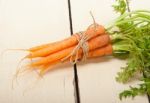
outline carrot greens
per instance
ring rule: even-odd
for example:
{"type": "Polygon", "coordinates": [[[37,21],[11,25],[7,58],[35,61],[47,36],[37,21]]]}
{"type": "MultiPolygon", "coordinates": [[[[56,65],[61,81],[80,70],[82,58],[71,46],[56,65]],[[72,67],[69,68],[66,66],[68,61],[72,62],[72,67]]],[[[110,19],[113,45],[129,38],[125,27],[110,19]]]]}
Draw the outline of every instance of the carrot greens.
{"type": "Polygon", "coordinates": [[[130,86],[130,90],[125,90],[122,92],[121,92],[119,96],[121,100],[124,97],[134,97],[141,94],[146,94],[150,95],[150,11],[142,10],[131,11],[127,10],[128,4],[127,6],[128,1],[126,0],[116,0],[116,3],[118,4],[113,5],[115,11],[120,13],[121,14],[107,29],[110,35],[117,37],[113,40],[114,57],[124,57],[127,61],[127,63],[125,67],[122,67],[120,72],[118,72],[116,79],[119,82],[125,83],[129,81],[138,74],[144,74],[140,76],[142,78],[139,80],[143,82],[136,87],[130,86]],[[118,29],[113,29],[116,28],[118,29]]]}
{"type": "Polygon", "coordinates": [[[124,0],[116,0],[115,4],[113,5],[112,5],[114,9],[117,13],[123,14],[126,10],[127,4],[126,6],[126,1],[124,0]]]}

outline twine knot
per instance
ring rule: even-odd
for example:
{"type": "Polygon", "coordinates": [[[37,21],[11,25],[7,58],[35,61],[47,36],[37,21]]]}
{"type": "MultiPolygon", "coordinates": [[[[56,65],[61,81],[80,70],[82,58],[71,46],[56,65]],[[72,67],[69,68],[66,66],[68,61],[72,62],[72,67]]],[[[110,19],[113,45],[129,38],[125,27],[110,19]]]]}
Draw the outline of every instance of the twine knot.
{"type": "MultiPolygon", "coordinates": [[[[90,35],[92,34],[88,34],[84,31],[80,31],[82,32],[79,32],[74,35],[78,41],[78,44],[77,45],[70,54],[61,60],[62,61],[66,61],[64,60],[70,59],[70,63],[74,64],[77,63],[77,62],[79,58],[79,54],[80,48],[83,52],[82,60],[84,60],[85,61],[88,55],[89,50],[88,41],[90,39],[94,36],[90,35]]],[[[91,12],[90,11],[91,17],[92,15],[93,21],[94,23],[89,26],[87,30],[94,27],[95,32],[96,32],[96,28],[98,24],[96,23],[94,18],[91,12]]]]}

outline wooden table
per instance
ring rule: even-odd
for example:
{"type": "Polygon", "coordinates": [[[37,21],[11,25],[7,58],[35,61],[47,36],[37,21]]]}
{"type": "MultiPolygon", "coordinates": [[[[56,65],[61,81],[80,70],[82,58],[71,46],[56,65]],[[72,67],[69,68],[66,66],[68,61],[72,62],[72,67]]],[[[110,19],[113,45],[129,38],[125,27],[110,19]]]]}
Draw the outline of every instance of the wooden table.
{"type": "MultiPolygon", "coordinates": [[[[53,42],[70,36],[70,27],[72,26],[73,32],[77,32],[85,29],[93,22],[89,12],[92,11],[96,21],[103,25],[107,24],[117,16],[113,11],[112,5],[114,1],[112,0],[70,0],[70,3],[66,0],[0,0],[0,53],[5,49],[12,48],[28,48],[40,44],[49,42],[53,42]],[[70,25],[71,21],[72,19],[72,25],[70,25]]],[[[23,75],[18,78],[18,83],[14,82],[14,89],[11,88],[12,82],[12,77],[16,70],[18,62],[26,53],[22,51],[12,51],[10,52],[6,52],[0,60],[0,103],[74,103],[76,97],[75,92],[76,90],[73,83],[74,77],[74,67],[70,64],[59,65],[55,67],[56,70],[48,72],[43,78],[37,80],[38,76],[36,72],[29,72],[23,75]]],[[[126,88],[130,85],[138,84],[137,82],[133,82],[125,85],[117,83],[115,80],[116,73],[119,71],[121,66],[125,65],[125,61],[123,61],[116,59],[110,59],[108,60],[100,58],[89,60],[86,62],[82,62],[77,64],[78,83],[79,88],[80,100],[81,103],[149,103],[147,96],[139,96],[132,100],[131,98],[121,101],[118,98],[118,93],[126,88]]],[[[146,0],[139,1],[133,0],[131,3],[132,10],[137,9],[146,9],[150,10],[150,1],[146,0]]]]}

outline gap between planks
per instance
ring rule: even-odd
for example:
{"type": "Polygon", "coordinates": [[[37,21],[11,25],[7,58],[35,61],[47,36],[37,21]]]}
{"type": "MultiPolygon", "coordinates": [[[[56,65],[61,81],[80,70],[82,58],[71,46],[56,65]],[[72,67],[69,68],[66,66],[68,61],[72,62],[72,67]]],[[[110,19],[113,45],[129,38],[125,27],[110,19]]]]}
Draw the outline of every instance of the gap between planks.
{"type": "MultiPolygon", "coordinates": [[[[74,91],[75,103],[80,103],[80,93],[79,84],[78,75],[77,66],[75,63],[73,67],[74,71],[74,77],[73,81],[74,91]]],[[[69,12],[68,11],[69,15],[70,31],[71,36],[73,33],[72,19],[71,7],[71,3],[70,0],[68,0],[68,10],[69,12]]]]}

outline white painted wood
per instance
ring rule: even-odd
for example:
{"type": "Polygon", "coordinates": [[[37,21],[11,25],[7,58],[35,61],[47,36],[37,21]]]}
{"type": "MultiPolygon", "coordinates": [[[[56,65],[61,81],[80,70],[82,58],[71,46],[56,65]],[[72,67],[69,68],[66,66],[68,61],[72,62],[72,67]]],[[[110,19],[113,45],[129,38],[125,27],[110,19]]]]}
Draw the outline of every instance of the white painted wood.
{"type": "MultiPolygon", "coordinates": [[[[69,24],[68,9],[68,5],[66,0],[0,0],[0,54],[4,49],[19,48],[27,48],[41,44],[58,40],[60,40],[69,36],[70,36],[69,24]]],[[[52,71],[46,74],[43,78],[39,80],[35,83],[38,76],[35,72],[30,72],[25,74],[21,77],[19,77],[18,84],[15,83],[13,91],[11,88],[12,77],[16,70],[17,65],[19,61],[26,53],[19,51],[12,51],[4,54],[0,61],[0,103],[74,103],[73,80],[73,70],[71,65],[65,66],[59,66],[55,67],[56,71],[52,71]]]]}
{"type": "MultiPolygon", "coordinates": [[[[120,92],[126,88],[128,88],[128,86],[133,84],[137,84],[137,82],[132,82],[126,85],[120,84],[115,81],[115,77],[117,73],[120,69],[120,67],[125,65],[125,61],[123,61],[116,59],[112,59],[96,58],[98,59],[89,60],[85,63],[80,63],[77,65],[78,69],[79,83],[81,99],[81,103],[148,103],[148,100],[146,96],[139,96],[135,98],[133,99],[135,100],[129,99],[125,99],[127,100],[120,101],[118,97],[119,92],[120,92]]],[[[113,8],[110,6],[113,4],[114,0],[71,0],[73,20],[73,28],[74,32],[78,32],[78,31],[86,29],[89,25],[93,23],[89,11],[92,11],[96,21],[97,22],[103,25],[107,24],[114,19],[117,15],[113,12],[113,8]]],[[[150,1],[146,0],[139,1],[137,0],[133,0],[131,3],[132,9],[146,9],[150,10],[149,3],[150,5],[150,1]]]]}

